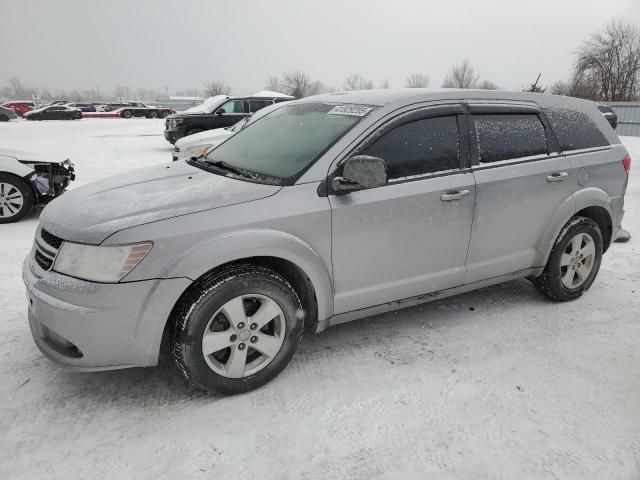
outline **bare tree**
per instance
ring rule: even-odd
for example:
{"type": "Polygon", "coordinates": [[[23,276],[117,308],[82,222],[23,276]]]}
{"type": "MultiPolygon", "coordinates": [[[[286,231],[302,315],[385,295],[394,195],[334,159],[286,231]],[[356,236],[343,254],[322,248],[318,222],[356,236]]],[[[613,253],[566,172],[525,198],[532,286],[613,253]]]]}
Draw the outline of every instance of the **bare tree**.
{"type": "Polygon", "coordinates": [[[578,52],[578,59],[576,65],[576,75],[597,86],[597,100],[614,101],[629,101],[635,99],[640,92],[640,31],[637,26],[613,20],[609,23],[603,32],[597,32],[591,35],[589,39],[584,42],[578,52]]]}
{"type": "Polygon", "coordinates": [[[563,80],[559,80],[550,85],[549,92],[553,95],[569,96],[570,87],[569,83],[563,80]]]}
{"type": "Polygon", "coordinates": [[[385,80],[381,83],[380,88],[383,89],[388,89],[390,88],[390,84],[388,79],[386,77],[385,80]]]}
{"type": "Polygon", "coordinates": [[[272,91],[281,93],[285,93],[282,85],[281,84],[279,77],[273,76],[269,76],[267,80],[266,87],[266,89],[272,91]]]}
{"type": "Polygon", "coordinates": [[[430,83],[430,79],[427,75],[420,73],[414,73],[407,77],[405,84],[407,88],[427,88],[430,83]]]}
{"type": "Polygon", "coordinates": [[[365,80],[360,74],[354,73],[348,77],[345,81],[343,86],[344,90],[362,90],[373,89],[374,87],[373,81],[369,80],[365,80]]]}
{"type": "Polygon", "coordinates": [[[496,84],[489,80],[485,79],[478,83],[475,87],[476,88],[484,90],[498,90],[500,87],[496,84]]]}
{"type": "Polygon", "coordinates": [[[300,71],[294,71],[290,72],[284,72],[280,81],[282,88],[286,94],[299,98],[314,94],[313,86],[308,73],[300,71]]]}
{"type": "Polygon", "coordinates": [[[212,97],[218,95],[229,95],[231,90],[229,86],[223,82],[218,80],[215,80],[204,83],[205,91],[205,95],[208,97],[212,97]]]}
{"type": "Polygon", "coordinates": [[[466,58],[460,65],[454,66],[450,72],[446,75],[441,87],[446,88],[473,88],[476,86],[479,79],[479,75],[471,66],[466,58]]]}

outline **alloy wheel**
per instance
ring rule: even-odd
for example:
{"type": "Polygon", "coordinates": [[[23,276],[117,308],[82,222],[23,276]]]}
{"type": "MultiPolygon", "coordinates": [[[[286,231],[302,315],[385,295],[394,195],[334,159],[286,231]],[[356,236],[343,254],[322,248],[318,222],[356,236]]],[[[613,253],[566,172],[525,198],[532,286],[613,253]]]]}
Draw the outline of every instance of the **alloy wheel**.
{"type": "Polygon", "coordinates": [[[202,340],[202,352],[207,364],[215,373],[228,378],[240,378],[252,375],[263,369],[274,359],[281,349],[285,335],[285,316],[277,302],[267,296],[256,294],[246,294],[234,298],[223,305],[208,321],[202,340]]]}
{"type": "Polygon", "coordinates": [[[594,267],[596,250],[593,238],[588,233],[579,233],[570,240],[561,256],[560,263],[562,284],[569,289],[576,289],[585,283],[594,267]]]}
{"type": "Polygon", "coordinates": [[[12,217],[20,212],[24,205],[24,198],[20,190],[10,183],[0,182],[0,218],[8,218],[12,217]]]}

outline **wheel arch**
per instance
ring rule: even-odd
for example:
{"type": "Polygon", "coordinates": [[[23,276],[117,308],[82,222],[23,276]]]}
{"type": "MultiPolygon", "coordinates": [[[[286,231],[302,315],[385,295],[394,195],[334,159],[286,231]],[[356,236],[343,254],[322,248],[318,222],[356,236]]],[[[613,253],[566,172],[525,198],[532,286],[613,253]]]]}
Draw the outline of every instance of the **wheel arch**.
{"type": "Polygon", "coordinates": [[[591,219],[597,223],[603,235],[603,251],[607,250],[611,243],[613,234],[613,210],[611,206],[611,198],[601,189],[594,187],[589,187],[576,192],[565,200],[562,204],[557,207],[547,228],[538,243],[539,259],[537,266],[542,267],[546,264],[554,244],[561,230],[573,216],[583,216],[591,219]]]}
{"type": "Polygon", "coordinates": [[[307,244],[296,237],[280,232],[268,231],[264,232],[254,231],[225,237],[225,245],[234,245],[234,250],[222,255],[220,239],[215,239],[188,252],[176,264],[169,267],[170,272],[167,276],[187,276],[194,279],[178,298],[170,314],[159,327],[156,336],[157,353],[172,336],[174,326],[171,320],[176,310],[190,293],[201,285],[206,279],[220,271],[233,265],[252,264],[270,268],[283,277],[290,283],[300,298],[305,314],[305,327],[315,326],[318,321],[328,318],[333,314],[333,288],[329,273],[320,256],[307,244]],[[191,271],[191,275],[185,275],[181,272],[191,271]]]}

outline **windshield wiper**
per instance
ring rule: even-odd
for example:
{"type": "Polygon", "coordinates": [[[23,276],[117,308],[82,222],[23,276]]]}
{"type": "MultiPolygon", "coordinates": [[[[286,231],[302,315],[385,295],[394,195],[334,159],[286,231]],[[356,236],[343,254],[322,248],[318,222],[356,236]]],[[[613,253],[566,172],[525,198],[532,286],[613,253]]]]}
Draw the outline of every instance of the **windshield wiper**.
{"type": "Polygon", "coordinates": [[[207,160],[205,157],[203,160],[206,164],[211,165],[220,169],[228,171],[240,176],[245,177],[251,177],[251,173],[245,170],[242,170],[224,161],[207,160]]]}

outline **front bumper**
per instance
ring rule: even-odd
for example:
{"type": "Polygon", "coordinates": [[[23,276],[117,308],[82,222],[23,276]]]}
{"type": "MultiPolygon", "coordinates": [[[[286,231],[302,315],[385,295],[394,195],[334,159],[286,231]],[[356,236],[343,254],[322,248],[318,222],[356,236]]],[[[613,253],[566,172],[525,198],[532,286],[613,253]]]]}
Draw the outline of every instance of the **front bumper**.
{"type": "Polygon", "coordinates": [[[182,293],[190,285],[190,280],[184,278],[155,280],[113,284],[105,284],[83,281],[42,269],[33,259],[33,251],[23,263],[23,279],[27,290],[29,323],[34,341],[43,354],[54,362],[76,370],[85,371],[156,365],[164,327],[173,307],[182,293]]]}

